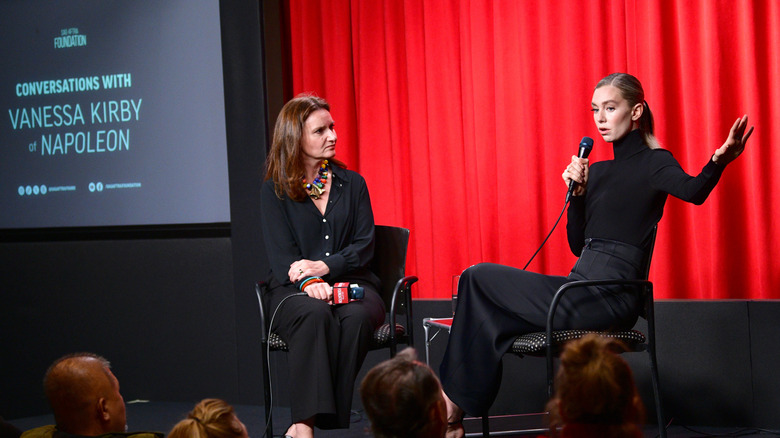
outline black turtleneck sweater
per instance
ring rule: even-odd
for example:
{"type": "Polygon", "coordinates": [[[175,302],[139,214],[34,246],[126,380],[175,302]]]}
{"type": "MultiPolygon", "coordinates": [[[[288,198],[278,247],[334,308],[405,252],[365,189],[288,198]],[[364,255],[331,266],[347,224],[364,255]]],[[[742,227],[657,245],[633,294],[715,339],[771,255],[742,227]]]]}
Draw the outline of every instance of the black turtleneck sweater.
{"type": "Polygon", "coordinates": [[[634,130],[620,140],[613,143],[614,159],[593,163],[590,167],[587,188],[584,196],[573,196],[568,211],[567,231],[570,248],[575,255],[579,256],[587,238],[600,238],[614,240],[644,248],[649,241],[653,228],[661,219],[666,198],[668,194],[698,205],[704,202],[720,178],[724,168],[709,160],[697,177],[688,176],[669,151],[662,149],[650,149],[644,142],[638,130],[634,130]]]}

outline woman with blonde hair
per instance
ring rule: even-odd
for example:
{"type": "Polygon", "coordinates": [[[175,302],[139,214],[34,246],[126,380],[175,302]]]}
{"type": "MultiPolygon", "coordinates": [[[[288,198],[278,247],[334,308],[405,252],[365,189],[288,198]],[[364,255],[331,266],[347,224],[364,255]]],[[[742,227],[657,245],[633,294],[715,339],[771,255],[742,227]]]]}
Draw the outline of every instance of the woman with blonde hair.
{"type": "Polygon", "coordinates": [[[204,399],[196,405],[186,418],[175,425],[168,435],[169,438],[248,438],[247,428],[237,417],[232,406],[220,399],[204,399]]]}
{"type": "MultiPolygon", "coordinates": [[[[687,174],[669,150],[660,147],[654,135],[654,120],[640,81],[628,73],[613,73],[597,82],[590,105],[595,126],[604,141],[612,144],[613,159],[590,164],[587,158],[573,156],[562,174],[563,183],[570,188],[571,197],[567,212],[567,238],[571,251],[578,259],[568,275],[547,275],[492,263],[481,263],[470,267],[462,273],[458,285],[458,302],[446,350],[439,370],[448,410],[449,438],[464,437],[462,421],[464,412],[477,416],[484,415],[492,404],[500,386],[502,357],[510,349],[515,336],[544,330],[550,302],[559,287],[569,281],[612,278],[621,279],[638,279],[642,277],[654,228],[662,217],[666,200],[670,195],[697,205],[702,204],[714,189],[726,167],[741,155],[753,131],[748,125],[747,114],[735,120],[722,146],[715,149],[697,175],[687,174]]],[[[618,286],[593,286],[572,289],[560,302],[555,315],[555,330],[570,329],[604,330],[631,328],[640,314],[641,300],[633,288],[618,286]]]]}

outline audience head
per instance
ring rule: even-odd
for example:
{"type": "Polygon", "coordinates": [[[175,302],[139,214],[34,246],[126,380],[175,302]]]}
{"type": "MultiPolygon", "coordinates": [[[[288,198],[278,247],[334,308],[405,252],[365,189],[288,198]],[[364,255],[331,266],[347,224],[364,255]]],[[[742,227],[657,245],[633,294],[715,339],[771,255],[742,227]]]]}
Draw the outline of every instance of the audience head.
{"type": "Polygon", "coordinates": [[[18,438],[22,435],[22,431],[18,428],[12,424],[4,420],[2,416],[0,416],[0,438],[18,438]]]}
{"type": "Polygon", "coordinates": [[[54,415],[57,427],[60,431],[77,435],[91,436],[126,431],[126,415],[124,401],[120,393],[118,380],[111,371],[109,362],[103,357],[90,353],[77,353],[64,356],[57,360],[49,367],[44,378],[44,390],[54,415]]]}
{"type": "Polygon", "coordinates": [[[221,399],[204,399],[196,405],[186,418],[175,425],[168,435],[168,438],[248,438],[247,429],[235,414],[233,407],[221,399]]]}
{"type": "Polygon", "coordinates": [[[363,380],[360,389],[363,405],[371,422],[372,431],[377,438],[426,437],[443,437],[447,429],[446,409],[439,380],[428,366],[416,360],[416,356],[413,348],[406,348],[391,359],[383,362],[371,369],[363,380]]]}
{"type": "Polygon", "coordinates": [[[548,405],[551,416],[551,426],[564,426],[564,435],[568,424],[601,425],[605,437],[628,437],[641,436],[641,426],[644,414],[642,403],[634,383],[632,371],[628,365],[618,354],[624,350],[623,344],[616,340],[596,335],[588,335],[580,339],[568,343],[561,354],[560,361],[561,365],[556,378],[556,393],[548,405]]]}

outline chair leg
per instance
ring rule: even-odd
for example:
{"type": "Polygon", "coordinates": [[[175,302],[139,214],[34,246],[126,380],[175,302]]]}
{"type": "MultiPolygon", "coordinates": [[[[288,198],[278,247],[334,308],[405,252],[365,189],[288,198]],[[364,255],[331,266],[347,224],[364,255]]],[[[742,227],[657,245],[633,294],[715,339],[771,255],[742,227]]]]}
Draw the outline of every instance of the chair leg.
{"type": "Polygon", "coordinates": [[[554,386],[554,360],[549,346],[548,348],[547,346],[546,367],[547,395],[548,399],[553,398],[554,386]]]}
{"type": "Polygon", "coordinates": [[[660,382],[654,346],[652,346],[647,350],[650,357],[651,365],[651,373],[657,416],[660,438],[667,438],[666,430],[661,400],[660,389],[660,382]]]}
{"type": "Polygon", "coordinates": [[[270,375],[269,358],[266,348],[266,345],[262,345],[263,352],[262,354],[263,384],[265,412],[266,428],[265,430],[268,431],[268,436],[273,436],[272,410],[271,401],[270,375]]]}
{"type": "Polygon", "coordinates": [[[656,340],[653,296],[651,287],[649,292],[646,297],[646,318],[648,325],[647,333],[648,337],[648,347],[647,351],[650,357],[651,374],[655,401],[660,438],[667,438],[665,423],[662,407],[660,385],[660,381],[657,362],[656,347],[656,340]]]}
{"type": "Polygon", "coordinates": [[[483,438],[489,438],[490,434],[489,419],[489,414],[485,413],[482,417],[481,421],[482,425],[482,434],[483,438]]]}
{"type": "Polygon", "coordinates": [[[390,352],[390,357],[391,359],[396,356],[397,350],[397,345],[394,339],[393,339],[390,344],[389,348],[390,352]]]}

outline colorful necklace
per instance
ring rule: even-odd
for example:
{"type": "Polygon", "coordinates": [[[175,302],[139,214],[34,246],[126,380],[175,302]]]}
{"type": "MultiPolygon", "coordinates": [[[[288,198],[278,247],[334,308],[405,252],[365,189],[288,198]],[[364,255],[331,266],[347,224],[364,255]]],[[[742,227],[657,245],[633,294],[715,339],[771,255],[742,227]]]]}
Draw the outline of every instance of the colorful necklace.
{"type": "Polygon", "coordinates": [[[305,177],[302,180],[304,188],[307,190],[309,197],[315,200],[319,199],[323,192],[326,181],[327,181],[330,168],[328,160],[324,160],[319,169],[318,170],[318,174],[315,179],[311,183],[307,183],[305,177]]]}

